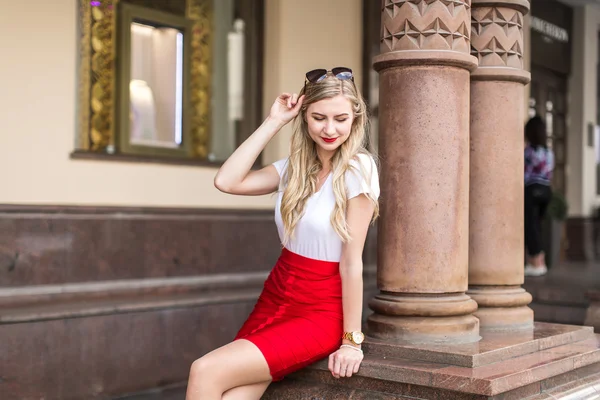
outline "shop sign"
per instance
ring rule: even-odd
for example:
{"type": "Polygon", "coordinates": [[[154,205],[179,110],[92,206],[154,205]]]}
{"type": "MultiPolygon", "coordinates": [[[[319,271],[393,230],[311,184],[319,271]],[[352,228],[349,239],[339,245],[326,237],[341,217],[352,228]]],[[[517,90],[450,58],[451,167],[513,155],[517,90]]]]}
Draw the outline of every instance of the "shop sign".
{"type": "Polygon", "coordinates": [[[560,42],[565,43],[569,43],[569,34],[567,30],[563,28],[542,19],[538,17],[532,16],[531,19],[531,26],[532,30],[539,32],[545,36],[560,42]]]}

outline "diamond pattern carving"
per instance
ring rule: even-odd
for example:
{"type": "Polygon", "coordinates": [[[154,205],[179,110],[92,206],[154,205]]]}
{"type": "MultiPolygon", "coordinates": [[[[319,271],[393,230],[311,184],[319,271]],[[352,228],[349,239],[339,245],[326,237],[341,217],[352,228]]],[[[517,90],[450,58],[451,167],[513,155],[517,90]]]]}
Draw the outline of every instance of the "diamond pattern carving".
{"type": "Polygon", "coordinates": [[[470,0],[384,0],[382,10],[381,52],[401,50],[427,49],[436,50],[453,50],[468,53],[470,48],[470,0]]]}
{"type": "Polygon", "coordinates": [[[499,7],[477,7],[472,10],[471,37],[471,54],[478,58],[480,67],[491,66],[505,66],[523,69],[523,14],[514,9],[499,7]]]}
{"type": "Polygon", "coordinates": [[[407,4],[417,10],[421,16],[424,16],[428,10],[430,5],[437,2],[441,3],[446,6],[450,14],[454,15],[455,9],[457,7],[463,6],[470,7],[470,1],[458,0],[385,0],[385,4],[384,7],[392,18],[396,17],[403,5],[407,4]]]}

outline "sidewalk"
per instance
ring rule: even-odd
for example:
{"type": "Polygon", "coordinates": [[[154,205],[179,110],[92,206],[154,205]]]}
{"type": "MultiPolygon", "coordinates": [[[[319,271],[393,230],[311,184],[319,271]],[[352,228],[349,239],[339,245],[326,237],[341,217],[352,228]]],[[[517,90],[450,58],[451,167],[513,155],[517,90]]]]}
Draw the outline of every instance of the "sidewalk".
{"type": "Polygon", "coordinates": [[[535,321],[552,322],[566,324],[583,325],[585,318],[585,314],[590,301],[585,297],[588,290],[594,288],[600,288],[600,263],[596,262],[585,263],[581,262],[563,262],[549,270],[547,275],[540,277],[526,277],[524,287],[533,297],[533,301],[530,306],[535,311],[535,321]]]}

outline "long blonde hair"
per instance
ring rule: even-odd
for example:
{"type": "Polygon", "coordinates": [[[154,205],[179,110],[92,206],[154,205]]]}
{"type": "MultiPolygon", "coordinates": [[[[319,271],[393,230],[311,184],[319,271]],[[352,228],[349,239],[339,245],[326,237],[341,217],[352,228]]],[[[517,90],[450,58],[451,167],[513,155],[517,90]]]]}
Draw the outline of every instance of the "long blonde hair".
{"type": "MultiPolygon", "coordinates": [[[[351,164],[351,160],[357,160],[359,167],[356,172],[371,186],[371,174],[366,171],[358,158],[358,154],[366,154],[369,158],[374,157],[367,149],[369,140],[367,134],[368,122],[367,107],[355,84],[349,80],[340,80],[332,76],[328,77],[317,83],[307,83],[299,94],[305,96],[302,108],[295,120],[287,171],[284,178],[287,184],[283,193],[280,210],[285,232],[284,245],[292,238],[295,227],[303,214],[306,203],[311,195],[316,192],[318,173],[323,167],[317,155],[316,144],[309,135],[306,111],[310,105],[321,100],[343,95],[351,102],[354,116],[351,131],[347,139],[336,151],[332,158],[333,188],[335,199],[335,206],[330,218],[331,223],[335,231],[345,244],[351,239],[346,220],[347,198],[345,180],[345,173],[357,168],[351,164]]],[[[372,222],[379,216],[379,205],[371,190],[367,195],[374,205],[375,209],[372,222]]],[[[370,168],[377,168],[375,164],[370,168]]]]}

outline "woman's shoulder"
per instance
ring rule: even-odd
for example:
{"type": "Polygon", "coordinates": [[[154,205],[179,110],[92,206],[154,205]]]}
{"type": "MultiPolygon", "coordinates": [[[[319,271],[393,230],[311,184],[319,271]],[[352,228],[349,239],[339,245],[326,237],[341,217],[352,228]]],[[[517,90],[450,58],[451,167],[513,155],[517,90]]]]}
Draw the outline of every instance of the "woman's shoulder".
{"type": "Polygon", "coordinates": [[[283,175],[287,168],[289,161],[289,157],[285,157],[276,161],[272,164],[276,169],[280,176],[284,176],[283,175]]]}
{"type": "Polygon", "coordinates": [[[368,177],[373,175],[378,176],[377,164],[374,156],[368,153],[359,153],[352,157],[349,163],[348,172],[368,177]]]}
{"type": "Polygon", "coordinates": [[[377,166],[375,159],[371,154],[365,153],[359,153],[350,160],[348,170],[345,177],[346,185],[348,192],[348,199],[352,198],[361,193],[373,193],[375,198],[378,198],[379,194],[379,180],[377,166]]]}
{"type": "Polygon", "coordinates": [[[352,157],[349,164],[351,168],[358,168],[362,167],[367,169],[369,172],[373,167],[377,168],[374,156],[368,153],[359,153],[352,157]]]}

